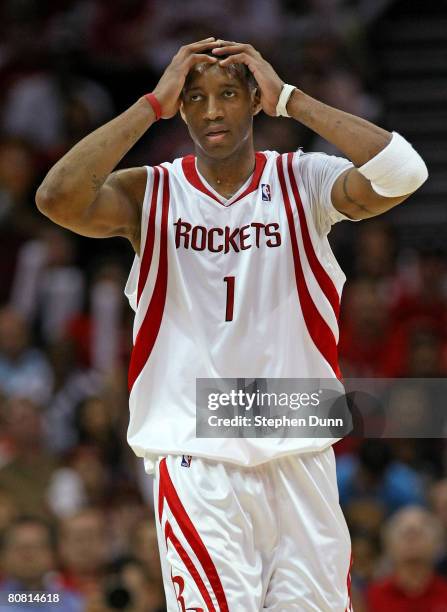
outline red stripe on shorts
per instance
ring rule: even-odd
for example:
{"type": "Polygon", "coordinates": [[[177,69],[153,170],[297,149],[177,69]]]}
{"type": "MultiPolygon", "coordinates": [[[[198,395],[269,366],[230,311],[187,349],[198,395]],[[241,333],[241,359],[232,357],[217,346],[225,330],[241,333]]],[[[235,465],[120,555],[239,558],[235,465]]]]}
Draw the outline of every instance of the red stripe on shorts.
{"type": "Polygon", "coordinates": [[[198,559],[210,583],[217,600],[220,612],[229,612],[229,609],[223,587],[215,566],[208,551],[205,546],[186,511],[176,491],[169,474],[167,466],[166,459],[161,459],[159,466],[159,496],[158,511],[160,523],[161,523],[164,503],[166,501],[182,532],[198,559]]]}
{"type": "Polygon", "coordinates": [[[165,525],[165,536],[166,542],[170,539],[172,543],[187,569],[197,585],[202,596],[207,606],[209,612],[215,612],[215,608],[212,602],[211,598],[203,581],[193,562],[186,551],[183,547],[178,539],[175,535],[170,523],[167,521],[165,525]]]}

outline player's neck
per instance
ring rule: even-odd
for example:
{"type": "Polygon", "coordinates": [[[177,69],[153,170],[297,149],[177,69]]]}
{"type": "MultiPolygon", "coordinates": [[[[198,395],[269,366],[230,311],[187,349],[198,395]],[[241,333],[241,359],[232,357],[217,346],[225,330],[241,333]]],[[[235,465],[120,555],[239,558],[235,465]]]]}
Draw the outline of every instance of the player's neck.
{"type": "Polygon", "coordinates": [[[247,142],[247,146],[242,147],[230,157],[226,159],[214,159],[197,152],[197,168],[199,172],[212,187],[219,193],[225,197],[229,197],[239,189],[244,184],[254,171],[255,165],[255,154],[252,142],[247,142]]]}

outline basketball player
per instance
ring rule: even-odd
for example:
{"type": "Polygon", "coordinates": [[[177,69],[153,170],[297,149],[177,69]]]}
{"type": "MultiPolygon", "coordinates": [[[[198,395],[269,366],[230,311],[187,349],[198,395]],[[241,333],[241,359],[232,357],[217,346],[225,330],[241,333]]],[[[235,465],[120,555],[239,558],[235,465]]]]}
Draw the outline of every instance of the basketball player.
{"type": "Polygon", "coordinates": [[[168,610],[225,612],[286,611],[342,612],[351,609],[349,590],[350,544],[348,531],[339,505],[332,439],[198,439],[195,434],[195,379],[220,377],[339,378],[337,354],[339,300],[345,278],[332,253],[326,236],[334,223],[343,219],[357,220],[378,215],[403,201],[427,179],[426,164],[403,137],[313,99],[297,88],[284,83],[269,63],[250,45],[211,38],[181,47],[152,93],[142,97],[129,109],[79,142],[50,171],[35,196],[39,209],[53,221],[80,234],[93,237],[125,236],[137,253],[125,291],[135,312],[134,346],[129,373],[130,403],[129,443],[155,477],[158,533],[168,610]],[[292,117],[340,149],[347,159],[319,154],[254,152],[252,118],[261,110],[270,116],[292,117]],[[121,159],[155,121],[174,117],[179,110],[195,146],[195,154],[156,166],[113,171],[121,159]]]}

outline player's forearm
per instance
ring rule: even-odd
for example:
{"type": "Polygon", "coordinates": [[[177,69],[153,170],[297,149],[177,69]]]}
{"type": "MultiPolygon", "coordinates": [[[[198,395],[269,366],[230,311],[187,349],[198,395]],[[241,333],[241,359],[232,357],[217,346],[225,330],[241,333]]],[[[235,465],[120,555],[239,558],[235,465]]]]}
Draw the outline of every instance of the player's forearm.
{"type": "Polygon", "coordinates": [[[391,133],[361,118],[329,106],[296,89],[293,92],[287,105],[287,111],[290,116],[318,134],[336,147],[357,166],[363,165],[384,149],[391,139],[391,133]]]}
{"type": "Polygon", "coordinates": [[[43,213],[62,207],[69,207],[73,217],[80,215],[94,202],[98,192],[107,178],[122,158],[149,128],[155,120],[155,115],[150,104],[142,97],[127,110],[109,122],[88,135],[68,151],[50,170],[36,193],[36,204],[43,213]]]}

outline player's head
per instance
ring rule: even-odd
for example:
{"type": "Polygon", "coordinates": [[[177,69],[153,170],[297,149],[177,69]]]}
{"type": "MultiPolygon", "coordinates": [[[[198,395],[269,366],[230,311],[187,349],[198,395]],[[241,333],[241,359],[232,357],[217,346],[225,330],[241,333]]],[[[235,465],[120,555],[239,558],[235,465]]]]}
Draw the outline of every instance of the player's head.
{"type": "MultiPolygon", "coordinates": [[[[240,147],[246,140],[252,136],[252,128],[253,116],[261,110],[259,88],[256,81],[248,67],[242,64],[231,64],[223,68],[218,64],[203,63],[195,65],[186,78],[182,92],[180,109],[181,115],[197,148],[210,157],[221,159],[227,158],[240,147]],[[217,138],[210,138],[207,134],[210,130],[219,128],[225,131],[224,136],[217,138]]],[[[228,56],[218,56],[222,59],[228,56]]]]}

